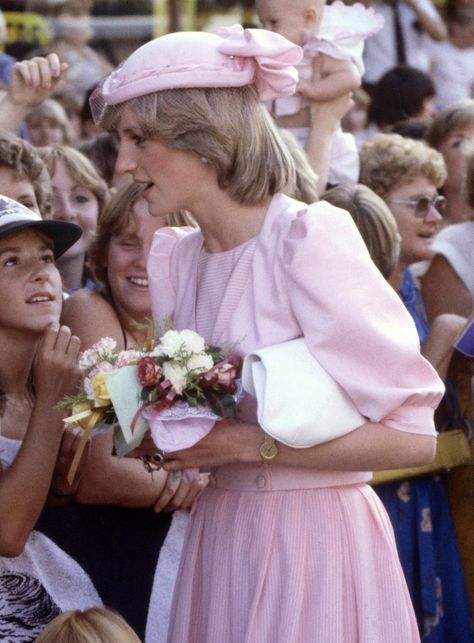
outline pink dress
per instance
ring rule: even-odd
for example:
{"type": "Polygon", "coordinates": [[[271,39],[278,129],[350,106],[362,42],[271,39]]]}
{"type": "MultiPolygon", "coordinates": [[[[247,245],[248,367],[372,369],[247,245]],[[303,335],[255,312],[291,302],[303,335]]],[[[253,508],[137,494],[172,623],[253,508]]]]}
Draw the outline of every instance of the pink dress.
{"type": "MultiPolygon", "coordinates": [[[[371,472],[339,472],[281,466],[276,462],[266,465],[226,465],[214,470],[211,482],[194,506],[188,528],[174,597],[168,641],[174,643],[412,643],[420,639],[397,553],[392,529],[382,504],[367,483],[371,472]]],[[[274,196],[258,237],[228,252],[206,255],[199,230],[186,235],[170,228],[157,231],[148,264],[155,321],[172,314],[178,329],[191,328],[206,335],[206,339],[220,345],[235,342],[242,353],[303,335],[320,362],[349,393],[363,415],[402,431],[433,434],[433,410],[442,395],[442,385],[430,365],[420,356],[416,330],[405,308],[370,260],[364,244],[348,214],[323,202],[308,207],[283,195],[274,196]]],[[[242,420],[255,421],[255,400],[246,396],[239,407],[242,420]]]]}

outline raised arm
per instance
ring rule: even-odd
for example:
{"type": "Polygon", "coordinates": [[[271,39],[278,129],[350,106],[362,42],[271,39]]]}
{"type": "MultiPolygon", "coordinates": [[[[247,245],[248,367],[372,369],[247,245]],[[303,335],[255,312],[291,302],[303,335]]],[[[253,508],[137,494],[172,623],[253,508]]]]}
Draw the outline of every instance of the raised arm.
{"type": "Polygon", "coordinates": [[[340,125],[341,119],[353,105],[352,94],[347,93],[337,98],[329,101],[312,101],[310,107],[311,123],[305,147],[305,151],[312,167],[318,176],[318,181],[317,190],[320,195],[326,190],[328,179],[332,139],[334,134],[340,125]]]}
{"type": "Polygon", "coordinates": [[[439,41],[445,40],[448,37],[447,28],[440,16],[433,7],[433,13],[429,12],[422,1],[418,0],[403,0],[414,12],[422,30],[434,40],[439,41]]]}
{"type": "Polygon", "coordinates": [[[45,332],[38,349],[34,370],[35,401],[25,437],[17,456],[11,466],[0,474],[0,556],[16,556],[20,554],[46,500],[63,432],[63,412],[55,408],[55,404],[61,400],[66,393],[71,393],[78,374],[77,359],[80,343],[77,337],[72,336],[68,327],[52,327],[45,332]]]}

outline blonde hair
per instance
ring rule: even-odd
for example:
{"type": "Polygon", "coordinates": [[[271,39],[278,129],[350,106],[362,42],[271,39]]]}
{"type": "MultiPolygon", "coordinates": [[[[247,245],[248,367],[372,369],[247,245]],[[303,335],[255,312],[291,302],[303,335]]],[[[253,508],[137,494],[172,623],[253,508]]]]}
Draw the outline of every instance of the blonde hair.
{"type": "MultiPolygon", "coordinates": [[[[145,188],[141,184],[130,183],[117,190],[105,207],[99,218],[93,241],[88,250],[88,265],[93,275],[94,279],[100,283],[109,291],[107,271],[103,264],[103,260],[107,253],[110,240],[113,236],[119,235],[125,230],[132,220],[134,215],[133,209],[135,204],[140,198],[145,188]]],[[[166,216],[166,224],[170,226],[196,226],[194,221],[184,210],[166,216]]]]}
{"type": "Polygon", "coordinates": [[[360,152],[360,182],[368,186],[385,201],[390,192],[397,186],[420,176],[424,177],[431,182],[438,188],[444,184],[447,175],[445,163],[442,155],[437,151],[429,147],[425,142],[403,137],[397,134],[378,134],[362,145],[360,152]]]}
{"type": "Polygon", "coordinates": [[[36,638],[34,643],[141,643],[139,638],[133,630],[119,614],[107,608],[92,608],[84,611],[76,610],[68,611],[56,616],[36,638]]]}
{"type": "Polygon", "coordinates": [[[74,148],[63,145],[43,147],[37,148],[46,166],[51,177],[54,176],[58,163],[63,162],[72,179],[79,185],[91,191],[98,201],[99,209],[99,218],[102,211],[109,199],[110,195],[109,189],[106,183],[99,174],[89,159],[83,154],[74,148]]]}
{"type": "Polygon", "coordinates": [[[228,195],[237,202],[244,205],[259,205],[276,192],[285,191],[286,186],[294,181],[294,163],[268,112],[259,99],[254,87],[250,85],[242,87],[218,88],[184,88],[163,90],[135,98],[115,106],[107,106],[101,120],[101,125],[107,129],[114,129],[125,106],[132,110],[145,136],[158,140],[172,148],[192,152],[204,159],[215,169],[219,187],[227,191],[228,195]]]}
{"type": "Polygon", "coordinates": [[[26,126],[31,126],[36,119],[44,119],[57,125],[61,128],[63,135],[63,144],[67,145],[71,144],[73,137],[73,132],[65,109],[61,103],[52,98],[48,98],[37,106],[33,108],[25,118],[26,126]]]}
{"type": "Polygon", "coordinates": [[[306,153],[292,133],[285,129],[279,129],[279,132],[291,155],[295,164],[295,178],[294,182],[286,187],[285,193],[294,198],[305,203],[310,204],[318,200],[317,186],[318,182],[318,177],[312,168],[308,160],[306,153]]]}
{"type": "Polygon", "coordinates": [[[365,185],[355,184],[353,185],[339,185],[325,192],[321,198],[330,203],[349,212],[355,223],[367,247],[373,261],[386,280],[390,278],[398,262],[401,240],[396,221],[388,206],[375,192],[365,185]]]}
{"type": "Polygon", "coordinates": [[[456,102],[445,109],[436,114],[425,132],[425,139],[434,149],[439,149],[445,139],[455,130],[469,127],[474,125],[474,99],[467,98],[456,102]]]}

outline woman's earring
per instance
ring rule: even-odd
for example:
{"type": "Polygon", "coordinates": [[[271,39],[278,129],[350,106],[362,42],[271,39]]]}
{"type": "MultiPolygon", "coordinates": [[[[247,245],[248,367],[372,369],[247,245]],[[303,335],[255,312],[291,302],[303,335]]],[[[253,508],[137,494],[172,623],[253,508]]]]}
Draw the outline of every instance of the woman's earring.
{"type": "Polygon", "coordinates": [[[201,156],[200,159],[202,163],[207,164],[209,162],[207,158],[203,156],[201,156]]]}

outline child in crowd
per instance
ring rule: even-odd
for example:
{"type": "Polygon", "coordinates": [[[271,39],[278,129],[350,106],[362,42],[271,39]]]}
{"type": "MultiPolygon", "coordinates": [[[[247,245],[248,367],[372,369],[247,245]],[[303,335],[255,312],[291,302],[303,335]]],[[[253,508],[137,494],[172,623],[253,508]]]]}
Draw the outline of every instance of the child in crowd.
{"type": "Polygon", "coordinates": [[[58,616],[48,624],[41,634],[36,639],[34,643],[140,643],[140,640],[134,631],[118,613],[106,608],[92,608],[84,611],[75,610],[66,612],[58,616]]]}
{"type": "Polygon", "coordinates": [[[453,2],[448,2],[446,6],[446,21],[448,29],[448,39],[440,42],[429,41],[428,46],[428,51],[430,62],[430,73],[436,85],[437,93],[436,98],[437,108],[443,109],[462,99],[474,97],[474,7],[456,7],[453,2]]]}
{"type": "MultiPolygon", "coordinates": [[[[299,79],[295,95],[276,99],[271,105],[271,110],[279,126],[290,129],[304,147],[310,122],[308,101],[330,100],[357,89],[360,85],[363,71],[362,56],[364,39],[384,26],[381,17],[361,5],[346,6],[339,1],[328,7],[324,7],[324,0],[257,0],[256,7],[260,20],[265,28],[283,35],[296,44],[303,47],[303,59],[298,67],[299,79]]],[[[358,176],[358,162],[356,146],[351,135],[339,130],[334,134],[329,176],[329,183],[356,181],[358,176]]]]}
{"type": "Polygon", "coordinates": [[[68,116],[62,104],[52,98],[47,98],[43,102],[32,109],[25,119],[31,143],[36,146],[59,145],[70,145],[73,141],[73,133],[68,116]]]}

